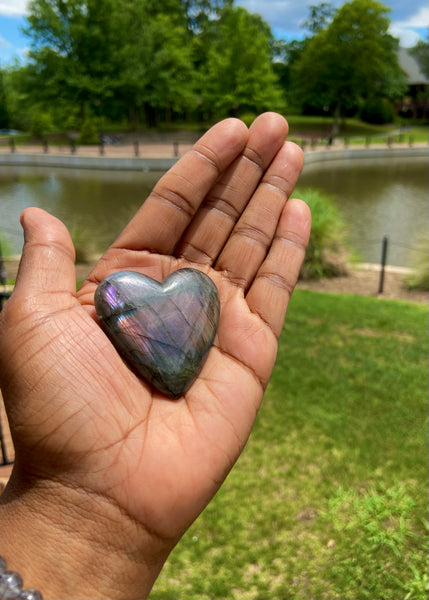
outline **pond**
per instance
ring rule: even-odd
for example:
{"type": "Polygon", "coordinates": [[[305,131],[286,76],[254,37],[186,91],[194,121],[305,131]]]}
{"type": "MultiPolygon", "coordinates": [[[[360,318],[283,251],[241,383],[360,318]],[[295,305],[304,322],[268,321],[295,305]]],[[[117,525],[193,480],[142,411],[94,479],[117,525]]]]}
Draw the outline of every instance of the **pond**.
{"type": "MultiPolygon", "coordinates": [[[[331,194],[347,225],[349,239],[363,262],[379,262],[382,236],[387,233],[390,239],[388,263],[402,266],[412,264],[420,238],[427,229],[428,217],[428,163],[427,158],[370,160],[358,159],[307,165],[300,179],[299,188],[314,187],[331,194]]],[[[161,174],[157,172],[112,171],[22,167],[0,167],[0,239],[7,253],[19,254],[22,246],[22,235],[19,223],[20,212],[27,206],[38,206],[61,218],[71,230],[76,245],[90,252],[101,251],[113,240],[144,200],[161,174]]]]}
{"type": "Polygon", "coordinates": [[[412,157],[408,158],[338,160],[323,164],[309,164],[304,170],[299,182],[299,189],[316,188],[332,196],[334,202],[346,224],[349,242],[363,262],[380,262],[382,238],[385,234],[389,236],[388,264],[409,267],[416,259],[416,253],[423,252],[419,245],[423,237],[427,235],[429,212],[428,194],[429,190],[429,165],[427,157],[412,157]]]}

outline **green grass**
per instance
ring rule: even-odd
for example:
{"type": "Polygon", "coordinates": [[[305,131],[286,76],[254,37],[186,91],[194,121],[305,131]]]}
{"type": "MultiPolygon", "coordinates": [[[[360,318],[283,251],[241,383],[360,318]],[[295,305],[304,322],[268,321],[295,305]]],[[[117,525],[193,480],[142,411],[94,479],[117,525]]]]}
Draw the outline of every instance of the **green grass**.
{"type": "Polygon", "coordinates": [[[346,295],[333,295],[299,290],[294,294],[281,340],[276,367],[249,443],[221,490],[172,553],[151,594],[151,599],[203,598],[357,600],[427,598],[427,355],[428,309],[423,305],[346,295]]]}
{"type": "MultiPolygon", "coordinates": [[[[349,119],[340,122],[340,133],[337,139],[340,141],[344,139],[353,144],[367,144],[369,139],[371,144],[378,143],[387,143],[387,138],[391,137],[393,143],[409,144],[424,143],[429,143],[429,134],[428,125],[417,121],[401,121],[391,123],[384,125],[375,125],[366,123],[357,119],[349,119]],[[397,132],[404,125],[409,128],[401,134],[397,132]]],[[[299,135],[307,135],[311,132],[317,137],[326,138],[329,134],[333,121],[332,117],[328,117],[293,115],[287,115],[290,131],[290,138],[300,143],[299,135]]]]}
{"type": "MultiPolygon", "coordinates": [[[[286,116],[290,127],[290,133],[293,137],[294,132],[321,131],[323,135],[327,135],[332,127],[333,117],[306,116],[297,115],[286,116]]],[[[366,123],[357,119],[340,120],[340,135],[346,135],[351,136],[360,135],[364,136],[369,135],[384,134],[396,129],[398,129],[398,124],[392,123],[385,125],[375,125],[366,123]]]]}
{"type": "Polygon", "coordinates": [[[418,126],[411,128],[407,133],[408,136],[412,136],[414,142],[417,143],[429,143],[429,130],[428,126],[418,126]]]}
{"type": "Polygon", "coordinates": [[[399,128],[397,126],[393,129],[387,130],[381,134],[372,134],[368,133],[367,135],[361,134],[356,137],[353,137],[357,134],[343,134],[343,140],[353,144],[359,144],[363,145],[368,143],[373,144],[386,144],[389,140],[395,144],[411,145],[425,143],[427,144],[429,139],[429,131],[427,126],[416,126],[398,133],[399,128]]]}

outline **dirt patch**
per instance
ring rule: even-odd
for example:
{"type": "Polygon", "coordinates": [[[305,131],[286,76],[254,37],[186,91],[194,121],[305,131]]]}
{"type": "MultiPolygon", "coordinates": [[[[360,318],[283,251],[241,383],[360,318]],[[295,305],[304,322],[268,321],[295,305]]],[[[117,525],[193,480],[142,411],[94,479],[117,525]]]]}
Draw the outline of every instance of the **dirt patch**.
{"type": "Polygon", "coordinates": [[[297,289],[306,289],[325,292],[354,294],[404,300],[414,302],[427,303],[429,299],[429,292],[418,290],[410,290],[406,288],[404,271],[391,268],[386,269],[382,294],[377,293],[379,289],[380,275],[378,269],[372,268],[351,268],[347,276],[338,277],[311,281],[298,281],[297,289]]]}

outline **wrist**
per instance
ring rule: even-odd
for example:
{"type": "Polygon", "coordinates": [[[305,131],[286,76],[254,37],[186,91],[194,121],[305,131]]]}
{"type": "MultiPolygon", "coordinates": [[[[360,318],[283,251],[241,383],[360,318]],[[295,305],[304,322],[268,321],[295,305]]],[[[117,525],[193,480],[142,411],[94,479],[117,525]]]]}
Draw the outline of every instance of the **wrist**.
{"type": "Polygon", "coordinates": [[[19,572],[27,587],[37,588],[42,593],[45,600],[55,599],[140,598],[146,598],[174,543],[159,539],[151,535],[141,524],[136,522],[110,501],[90,491],[66,486],[62,483],[47,480],[27,481],[24,487],[13,474],[10,484],[0,498],[0,554],[6,558],[9,569],[19,572]]]}

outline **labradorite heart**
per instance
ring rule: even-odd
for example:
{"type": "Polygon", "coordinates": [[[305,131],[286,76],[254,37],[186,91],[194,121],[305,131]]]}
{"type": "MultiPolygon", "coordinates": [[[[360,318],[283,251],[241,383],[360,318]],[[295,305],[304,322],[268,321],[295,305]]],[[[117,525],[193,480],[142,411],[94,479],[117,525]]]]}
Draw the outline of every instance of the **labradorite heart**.
{"type": "Polygon", "coordinates": [[[217,288],[209,277],[198,270],[187,268],[172,273],[161,283],[140,273],[129,271],[120,271],[105,278],[95,292],[94,301],[97,315],[105,331],[117,349],[139,375],[168,397],[177,399],[188,389],[200,371],[214,338],[218,325],[220,306],[217,288]]]}

